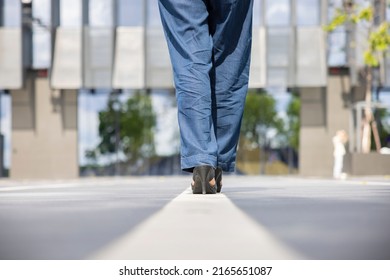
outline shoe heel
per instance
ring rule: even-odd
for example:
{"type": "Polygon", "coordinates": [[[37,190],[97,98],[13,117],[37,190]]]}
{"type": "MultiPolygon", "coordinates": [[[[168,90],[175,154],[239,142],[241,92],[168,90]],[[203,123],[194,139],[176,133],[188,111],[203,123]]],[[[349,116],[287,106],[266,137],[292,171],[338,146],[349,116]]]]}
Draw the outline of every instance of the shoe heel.
{"type": "Polygon", "coordinates": [[[217,187],[217,193],[220,193],[221,192],[222,184],[222,171],[221,167],[217,167],[215,170],[215,179],[217,187]]]}
{"type": "Polygon", "coordinates": [[[194,168],[193,175],[194,184],[193,193],[196,194],[212,194],[216,193],[216,186],[210,186],[209,181],[213,180],[215,175],[214,168],[211,166],[204,165],[206,166],[199,166],[194,168]]]}

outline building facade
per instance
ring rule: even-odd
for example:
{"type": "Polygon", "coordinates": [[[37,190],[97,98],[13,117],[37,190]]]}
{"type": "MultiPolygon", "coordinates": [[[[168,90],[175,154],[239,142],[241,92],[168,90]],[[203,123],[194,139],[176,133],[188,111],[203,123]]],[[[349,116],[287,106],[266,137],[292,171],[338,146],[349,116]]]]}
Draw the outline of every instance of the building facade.
{"type": "MultiPolygon", "coordinates": [[[[129,89],[146,91],[152,89],[173,89],[173,77],[166,44],[158,12],[157,0],[22,0],[0,0],[0,89],[12,95],[12,159],[11,178],[72,178],[78,176],[77,148],[78,144],[77,119],[77,96],[80,89],[94,90],[99,89],[118,90],[129,89]]],[[[332,137],[338,129],[350,130],[350,107],[352,102],[359,101],[359,83],[348,64],[352,56],[359,60],[360,50],[346,52],[348,37],[355,36],[342,28],[330,35],[326,34],[323,28],[336,8],[343,4],[341,0],[254,0],[253,45],[250,81],[250,88],[280,87],[299,92],[302,104],[301,119],[300,172],[304,175],[328,176],[332,172],[332,137]],[[330,68],[337,70],[328,72],[330,68]]]]}

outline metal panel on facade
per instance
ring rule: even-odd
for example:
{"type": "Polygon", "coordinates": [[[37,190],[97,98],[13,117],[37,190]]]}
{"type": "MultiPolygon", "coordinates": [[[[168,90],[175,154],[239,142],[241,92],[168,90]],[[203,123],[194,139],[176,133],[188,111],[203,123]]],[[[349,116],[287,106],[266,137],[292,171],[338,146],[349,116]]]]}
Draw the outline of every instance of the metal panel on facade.
{"type": "Polygon", "coordinates": [[[267,29],[267,48],[267,86],[287,87],[294,84],[294,39],[294,35],[293,28],[285,27],[273,27],[267,29]]]}
{"type": "Polygon", "coordinates": [[[265,65],[266,57],[265,28],[255,27],[252,34],[252,43],[251,64],[250,71],[249,88],[260,88],[265,87],[266,81],[266,63],[265,65]]]}
{"type": "Polygon", "coordinates": [[[297,46],[296,59],[297,63],[296,68],[296,85],[300,87],[318,87],[326,85],[326,74],[327,68],[326,64],[325,41],[325,34],[321,27],[301,27],[297,29],[297,46]]]}
{"type": "Polygon", "coordinates": [[[113,28],[99,27],[94,27],[92,28],[85,28],[84,32],[84,86],[87,88],[111,88],[113,56],[113,50],[114,30],[113,28]]]}
{"type": "Polygon", "coordinates": [[[162,28],[153,26],[147,28],[147,44],[146,48],[147,60],[147,72],[146,83],[148,88],[173,88],[173,76],[172,69],[170,61],[168,49],[162,28]]]}
{"type": "Polygon", "coordinates": [[[23,84],[22,49],[22,30],[19,28],[0,28],[0,89],[17,89],[22,88],[23,84]]]}
{"type": "Polygon", "coordinates": [[[51,87],[63,89],[75,89],[83,87],[82,78],[82,29],[80,28],[59,27],[56,32],[56,36],[51,81],[51,87]]]}
{"type": "Polygon", "coordinates": [[[140,27],[118,27],[116,33],[115,55],[113,73],[113,88],[125,88],[140,89],[145,87],[145,70],[144,33],[144,28],[140,27]]]}

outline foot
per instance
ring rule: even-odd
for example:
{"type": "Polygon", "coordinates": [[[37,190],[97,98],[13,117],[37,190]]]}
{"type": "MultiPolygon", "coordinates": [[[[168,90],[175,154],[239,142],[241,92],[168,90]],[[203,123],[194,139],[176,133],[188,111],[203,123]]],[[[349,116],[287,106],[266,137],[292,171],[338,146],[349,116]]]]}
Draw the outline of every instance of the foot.
{"type": "Polygon", "coordinates": [[[213,167],[211,166],[205,165],[201,165],[203,166],[198,166],[194,168],[193,173],[193,182],[191,183],[192,191],[193,189],[193,194],[215,194],[217,191],[217,187],[215,177],[215,171],[213,167]]]}

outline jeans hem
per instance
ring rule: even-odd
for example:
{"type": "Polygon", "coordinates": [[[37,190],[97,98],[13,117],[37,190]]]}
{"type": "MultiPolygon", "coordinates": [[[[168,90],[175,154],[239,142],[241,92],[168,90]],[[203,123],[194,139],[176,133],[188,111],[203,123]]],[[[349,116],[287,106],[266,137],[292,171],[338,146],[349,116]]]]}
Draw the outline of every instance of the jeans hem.
{"type": "Polygon", "coordinates": [[[218,162],[218,166],[221,167],[222,171],[231,173],[234,172],[235,172],[235,162],[227,162],[229,163],[222,162],[218,162]]]}
{"type": "Polygon", "coordinates": [[[195,155],[188,157],[181,157],[181,169],[184,171],[188,172],[192,172],[194,168],[194,167],[202,165],[207,165],[211,166],[216,167],[217,159],[215,156],[204,154],[198,154],[200,155],[195,155]]]}

